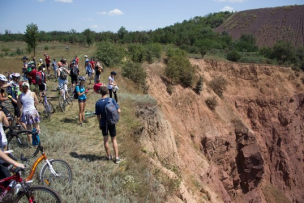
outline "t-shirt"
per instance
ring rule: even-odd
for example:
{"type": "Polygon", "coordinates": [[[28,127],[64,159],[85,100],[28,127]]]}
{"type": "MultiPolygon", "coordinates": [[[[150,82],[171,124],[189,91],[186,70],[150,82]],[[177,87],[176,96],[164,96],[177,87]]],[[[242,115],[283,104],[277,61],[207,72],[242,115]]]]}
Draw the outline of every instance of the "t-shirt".
{"type": "MultiPolygon", "coordinates": [[[[76,92],[80,92],[81,93],[85,92],[85,87],[84,86],[80,87],[78,84],[76,87],[76,92]]],[[[78,99],[86,99],[86,95],[84,94],[80,96],[79,95],[78,99]]]]}
{"type": "Polygon", "coordinates": [[[86,72],[91,73],[92,73],[92,68],[89,62],[88,64],[87,62],[86,67],[86,72]]]}
{"type": "Polygon", "coordinates": [[[113,84],[114,82],[114,78],[113,78],[110,76],[109,75],[108,82],[108,89],[112,89],[113,87],[114,86],[109,84],[111,83],[113,84]]]}
{"type": "Polygon", "coordinates": [[[51,61],[49,56],[46,56],[45,60],[46,64],[50,64],[51,61]]]}
{"type": "Polygon", "coordinates": [[[29,75],[31,78],[31,82],[34,84],[36,84],[35,77],[36,79],[36,72],[37,72],[34,68],[29,74],[29,75]]]}
{"type": "Polygon", "coordinates": [[[57,62],[55,61],[53,61],[52,65],[54,70],[58,69],[57,68],[57,62]]]}
{"type": "MultiPolygon", "coordinates": [[[[109,100],[109,98],[103,98],[99,100],[98,100],[95,105],[95,111],[96,115],[100,115],[101,117],[100,122],[100,126],[103,127],[106,125],[106,116],[105,107],[109,100]]],[[[116,103],[114,99],[112,99],[113,104],[115,105],[116,109],[119,109],[119,107],[117,103],[116,103]]]]}

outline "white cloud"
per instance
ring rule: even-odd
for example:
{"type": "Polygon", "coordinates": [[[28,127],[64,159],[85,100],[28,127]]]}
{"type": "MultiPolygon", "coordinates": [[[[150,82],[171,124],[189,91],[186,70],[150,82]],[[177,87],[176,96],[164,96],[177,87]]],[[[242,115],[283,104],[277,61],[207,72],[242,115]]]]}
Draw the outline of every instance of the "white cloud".
{"type": "Polygon", "coordinates": [[[74,1],[72,0],[53,0],[57,2],[68,3],[72,3],[74,1]]]}
{"type": "Polygon", "coordinates": [[[38,2],[44,2],[46,0],[38,0],[38,2]]]}
{"type": "Polygon", "coordinates": [[[82,20],[87,21],[93,21],[93,19],[89,18],[85,18],[82,20]]]}
{"type": "Polygon", "coordinates": [[[118,15],[123,15],[123,12],[118,9],[115,9],[111,11],[107,14],[111,16],[118,15]]]}
{"type": "Polygon", "coordinates": [[[226,12],[224,11],[234,12],[235,11],[234,8],[227,6],[226,6],[219,11],[221,11],[226,12]]]}
{"type": "Polygon", "coordinates": [[[237,3],[241,3],[247,0],[215,0],[213,1],[222,2],[226,2],[237,3]]]}
{"type": "Polygon", "coordinates": [[[125,14],[120,10],[118,9],[114,9],[114,10],[107,12],[106,11],[96,12],[97,14],[102,15],[107,15],[112,16],[121,15],[125,14]]]}
{"type": "Polygon", "coordinates": [[[98,25],[91,25],[92,28],[98,28],[98,25]]]}

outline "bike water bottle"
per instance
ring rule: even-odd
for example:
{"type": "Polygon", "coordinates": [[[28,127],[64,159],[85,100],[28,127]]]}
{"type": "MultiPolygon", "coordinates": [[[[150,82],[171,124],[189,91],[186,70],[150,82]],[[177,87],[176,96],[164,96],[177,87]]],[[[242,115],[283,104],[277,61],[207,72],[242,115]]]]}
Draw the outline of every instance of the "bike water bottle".
{"type": "Polygon", "coordinates": [[[32,133],[32,145],[34,145],[34,146],[39,144],[40,140],[39,138],[39,134],[36,128],[33,128],[32,133]]]}

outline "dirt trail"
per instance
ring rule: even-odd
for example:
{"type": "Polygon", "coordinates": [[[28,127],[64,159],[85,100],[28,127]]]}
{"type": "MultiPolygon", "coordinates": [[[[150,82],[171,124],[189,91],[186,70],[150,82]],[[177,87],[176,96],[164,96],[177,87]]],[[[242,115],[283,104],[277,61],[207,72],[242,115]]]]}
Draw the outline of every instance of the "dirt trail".
{"type": "MultiPolygon", "coordinates": [[[[296,73],[289,68],[264,65],[258,65],[238,64],[215,61],[196,60],[192,59],[191,63],[200,66],[199,75],[204,76],[204,88],[200,95],[195,94],[193,90],[175,85],[172,95],[167,94],[165,81],[161,77],[164,66],[162,63],[147,65],[148,81],[150,87],[149,94],[156,98],[161,111],[161,117],[153,116],[155,122],[148,121],[146,128],[156,128],[166,121],[170,125],[169,134],[173,134],[169,140],[174,141],[175,145],[168,145],[166,151],[177,152],[176,156],[172,156],[170,162],[181,169],[182,191],[176,196],[182,202],[293,202],[304,202],[304,198],[301,193],[304,189],[303,149],[304,135],[304,96],[303,73],[296,73]],[[206,84],[218,76],[222,76],[229,82],[223,99],[219,98],[206,84]],[[218,105],[213,112],[205,104],[206,98],[217,96],[218,105]]],[[[176,202],[176,197],[172,197],[168,202],[176,202]]],[[[154,132],[150,137],[157,136],[160,132],[154,132]]],[[[161,149],[149,148],[157,153],[161,149]]],[[[169,139],[163,138],[164,143],[169,139]]],[[[156,142],[162,142],[161,138],[156,142]]]]}

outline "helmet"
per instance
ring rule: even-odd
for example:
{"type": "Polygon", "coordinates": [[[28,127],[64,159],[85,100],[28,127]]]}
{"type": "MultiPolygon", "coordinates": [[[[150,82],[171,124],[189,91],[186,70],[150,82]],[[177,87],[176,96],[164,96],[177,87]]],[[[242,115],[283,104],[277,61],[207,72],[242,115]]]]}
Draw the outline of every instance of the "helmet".
{"type": "Polygon", "coordinates": [[[118,74],[114,71],[113,71],[109,74],[113,75],[117,75],[118,74]]]}
{"type": "Polygon", "coordinates": [[[94,84],[93,88],[95,93],[100,94],[100,87],[104,85],[101,83],[97,83],[95,84],[94,84]]]}
{"type": "Polygon", "coordinates": [[[79,78],[80,81],[85,81],[86,80],[85,77],[81,76],[79,78]]]}
{"type": "Polygon", "coordinates": [[[20,76],[20,74],[18,73],[15,73],[11,74],[11,75],[13,79],[15,78],[19,78],[20,76]]]}
{"type": "Polygon", "coordinates": [[[38,60],[42,62],[44,60],[40,59],[38,60]]]}
{"type": "Polygon", "coordinates": [[[5,76],[2,74],[0,74],[0,81],[4,81],[4,82],[8,81],[6,77],[7,76],[5,76]]]}
{"type": "Polygon", "coordinates": [[[63,66],[61,62],[58,62],[58,66],[61,67],[63,66]]]}

